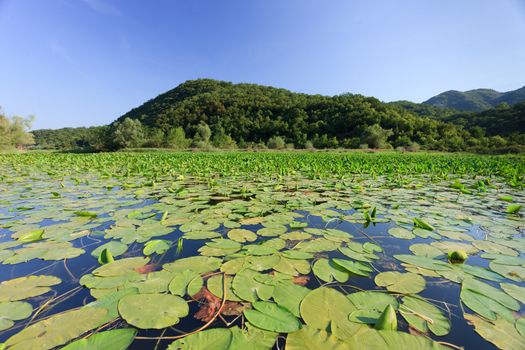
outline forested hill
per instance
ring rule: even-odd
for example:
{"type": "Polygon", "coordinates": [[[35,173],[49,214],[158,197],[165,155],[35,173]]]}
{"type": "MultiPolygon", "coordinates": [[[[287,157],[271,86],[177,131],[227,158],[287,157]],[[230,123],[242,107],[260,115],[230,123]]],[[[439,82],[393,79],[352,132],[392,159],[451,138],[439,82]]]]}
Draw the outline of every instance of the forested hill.
{"type": "Polygon", "coordinates": [[[252,84],[236,84],[208,79],[187,81],[173,89],[150,100],[126,113],[108,126],[78,130],[40,130],[34,132],[37,147],[62,149],[73,148],[107,150],[131,147],[170,147],[174,148],[205,147],[230,148],[234,147],[273,148],[293,147],[298,148],[382,148],[423,149],[453,151],[488,151],[493,152],[522,150],[525,143],[525,135],[522,127],[524,118],[523,109],[501,105],[497,108],[481,113],[468,113],[405,101],[385,103],[373,97],[349,94],[333,96],[311,95],[293,92],[283,89],[252,84]]]}
{"type": "Polygon", "coordinates": [[[175,127],[181,126],[190,137],[195,133],[195,127],[201,123],[207,123],[212,131],[219,130],[229,135],[237,142],[265,142],[271,137],[277,135],[301,148],[309,139],[319,147],[336,147],[340,146],[356,148],[364,143],[363,135],[368,127],[375,126],[388,134],[388,143],[395,147],[409,145],[413,142],[435,149],[454,149],[456,143],[466,135],[453,125],[417,115],[398,106],[384,103],[375,98],[349,94],[334,96],[309,95],[291,92],[287,90],[251,84],[236,84],[206,79],[199,79],[185,82],[174,89],[160,95],[120,117],[117,122],[128,118],[140,120],[143,125],[166,132],[175,127]]]}
{"type": "Polygon", "coordinates": [[[454,90],[447,91],[431,98],[422,104],[438,107],[454,109],[458,111],[474,112],[478,112],[490,109],[496,107],[501,104],[513,105],[525,101],[525,86],[519,89],[502,93],[491,89],[476,89],[463,92],[454,90]]]}

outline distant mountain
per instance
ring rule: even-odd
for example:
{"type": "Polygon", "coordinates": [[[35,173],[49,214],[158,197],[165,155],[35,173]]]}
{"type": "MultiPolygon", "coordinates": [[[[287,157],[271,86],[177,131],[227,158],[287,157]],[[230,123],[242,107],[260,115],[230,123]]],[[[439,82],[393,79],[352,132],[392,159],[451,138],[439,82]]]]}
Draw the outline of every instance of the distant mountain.
{"type": "Polygon", "coordinates": [[[437,107],[453,109],[465,112],[481,112],[496,107],[502,103],[506,103],[509,105],[513,105],[523,101],[525,101],[525,86],[519,89],[502,93],[491,89],[476,89],[463,92],[454,90],[449,90],[431,98],[423,103],[424,104],[437,107]]]}

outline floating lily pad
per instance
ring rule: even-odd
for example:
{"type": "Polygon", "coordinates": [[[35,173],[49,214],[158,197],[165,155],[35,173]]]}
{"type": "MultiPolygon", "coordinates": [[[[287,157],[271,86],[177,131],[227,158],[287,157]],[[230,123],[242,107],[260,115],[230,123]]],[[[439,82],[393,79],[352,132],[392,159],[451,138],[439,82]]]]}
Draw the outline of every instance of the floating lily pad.
{"type": "Polygon", "coordinates": [[[2,331],[10,328],[14,325],[14,321],[26,319],[32,314],[33,308],[30,303],[25,302],[16,301],[12,302],[0,302],[0,331],[2,331]]]}
{"type": "Polygon", "coordinates": [[[424,279],[420,275],[409,272],[405,273],[395,271],[386,272],[380,273],[376,276],[374,280],[377,285],[380,286],[386,287],[389,291],[398,293],[407,294],[411,294],[418,293],[425,289],[426,284],[424,279]]]}
{"type": "Polygon", "coordinates": [[[292,313],[274,303],[262,301],[252,303],[253,309],[248,309],[244,311],[244,315],[249,322],[260,329],[281,333],[289,333],[297,331],[301,328],[301,323],[292,313]]]}
{"type": "Polygon", "coordinates": [[[116,329],[93,334],[87,338],[81,339],[69,344],[61,349],[63,350],[103,350],[125,350],[132,343],[137,332],[136,329],[126,328],[124,329],[116,329]]]}
{"type": "Polygon", "coordinates": [[[99,326],[105,322],[105,318],[107,313],[107,309],[92,307],[86,307],[74,310],[71,310],[55,315],[31,325],[9,338],[4,344],[11,350],[38,349],[52,349],[80,336],[86,332],[99,326]],[[82,320],[82,322],[77,321],[82,320]]]}
{"type": "Polygon", "coordinates": [[[11,301],[17,301],[44,294],[50,291],[50,287],[61,283],[61,281],[58,277],[52,276],[41,275],[37,276],[31,276],[16,278],[11,280],[5,281],[0,284],[0,302],[11,301]]]}
{"type": "Polygon", "coordinates": [[[174,325],[178,323],[180,319],[188,314],[189,310],[187,302],[183,299],[177,296],[166,294],[138,294],[126,296],[119,301],[118,306],[118,310],[123,319],[130,324],[139,328],[146,329],[160,329],[174,325]]]}

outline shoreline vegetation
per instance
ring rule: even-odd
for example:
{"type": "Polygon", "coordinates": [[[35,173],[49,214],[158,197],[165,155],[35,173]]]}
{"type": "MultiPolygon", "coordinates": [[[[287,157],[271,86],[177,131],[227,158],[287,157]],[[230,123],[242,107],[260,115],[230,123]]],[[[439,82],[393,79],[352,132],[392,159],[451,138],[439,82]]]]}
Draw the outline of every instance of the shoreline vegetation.
{"type": "Polygon", "coordinates": [[[348,93],[334,96],[309,95],[271,87],[252,84],[236,84],[208,79],[189,80],[175,88],[148,101],[105,126],[33,130],[34,144],[28,143],[32,149],[49,149],[94,152],[141,148],[200,149],[204,150],[221,149],[377,149],[405,151],[435,151],[489,153],[523,153],[525,149],[525,101],[513,105],[503,104],[481,112],[467,112],[405,101],[385,103],[373,97],[368,97],[348,93]]]}

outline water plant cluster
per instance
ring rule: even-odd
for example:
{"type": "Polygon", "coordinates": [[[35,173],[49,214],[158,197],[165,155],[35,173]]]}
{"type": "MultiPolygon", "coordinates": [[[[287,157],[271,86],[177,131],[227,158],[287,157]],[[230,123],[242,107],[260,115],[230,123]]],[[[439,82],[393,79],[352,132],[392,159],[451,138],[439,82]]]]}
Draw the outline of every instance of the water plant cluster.
{"type": "Polygon", "coordinates": [[[517,156],[487,156],[432,154],[297,153],[230,153],[54,154],[0,155],[0,349],[260,349],[455,349],[463,347],[525,349],[525,299],[524,158],[517,156]]]}

